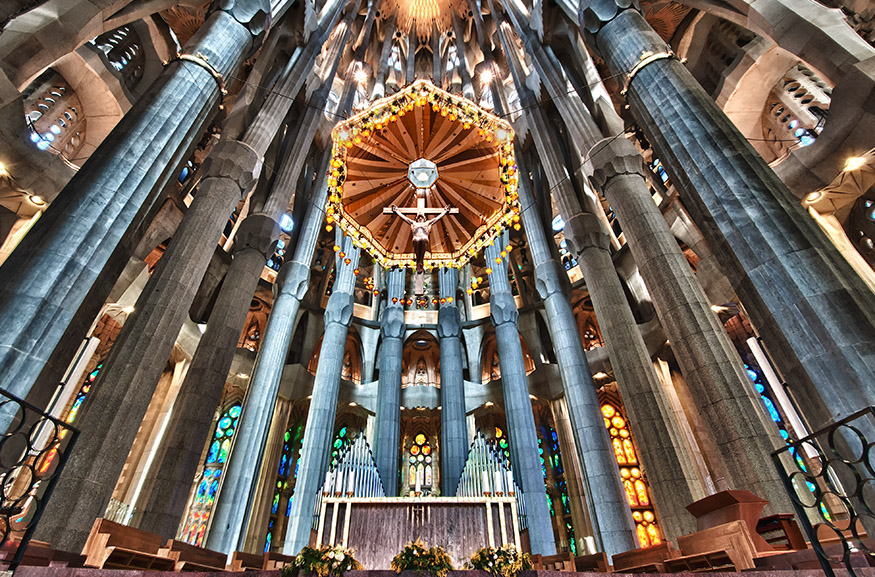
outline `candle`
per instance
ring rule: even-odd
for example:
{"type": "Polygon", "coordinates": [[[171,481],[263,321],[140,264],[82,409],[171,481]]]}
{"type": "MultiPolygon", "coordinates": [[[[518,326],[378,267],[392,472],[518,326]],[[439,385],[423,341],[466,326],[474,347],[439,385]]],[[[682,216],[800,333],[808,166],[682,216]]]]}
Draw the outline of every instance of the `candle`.
{"type": "Polygon", "coordinates": [[[349,471],[348,487],[347,492],[348,496],[353,496],[355,492],[355,475],[354,471],[349,471]]]}
{"type": "Polygon", "coordinates": [[[489,476],[487,471],[482,471],[482,491],[484,495],[490,495],[489,480],[489,476]]]}
{"type": "Polygon", "coordinates": [[[502,488],[503,483],[502,474],[500,470],[496,470],[494,473],[494,491],[497,496],[503,495],[503,486],[502,488]]]}

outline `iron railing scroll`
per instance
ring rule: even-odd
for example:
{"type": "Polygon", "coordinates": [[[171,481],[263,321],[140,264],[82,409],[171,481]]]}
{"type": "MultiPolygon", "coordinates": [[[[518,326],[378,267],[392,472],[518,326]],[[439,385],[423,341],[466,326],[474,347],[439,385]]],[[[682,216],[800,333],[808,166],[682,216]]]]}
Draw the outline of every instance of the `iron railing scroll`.
{"type": "Polygon", "coordinates": [[[772,457],[795,509],[799,521],[827,577],[834,577],[834,566],[844,566],[852,577],[856,575],[855,566],[867,565],[865,555],[869,562],[875,561],[875,547],[870,539],[875,536],[875,428],[875,407],[868,407],[796,441],[790,442],[773,453],[772,457]]]}
{"type": "Polygon", "coordinates": [[[6,570],[14,570],[18,566],[79,434],[79,430],[0,388],[0,413],[15,414],[12,427],[0,437],[0,543],[0,548],[5,549],[12,541],[18,544],[6,570]]]}

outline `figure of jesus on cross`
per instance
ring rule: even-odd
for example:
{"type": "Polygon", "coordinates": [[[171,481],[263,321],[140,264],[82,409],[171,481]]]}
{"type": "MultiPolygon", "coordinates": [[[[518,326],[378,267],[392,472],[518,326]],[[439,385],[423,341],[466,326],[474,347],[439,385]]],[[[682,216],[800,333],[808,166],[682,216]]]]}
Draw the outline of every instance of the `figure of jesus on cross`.
{"type": "Polygon", "coordinates": [[[443,209],[440,210],[434,218],[427,220],[426,215],[423,209],[405,209],[416,214],[413,219],[403,213],[404,209],[399,209],[396,205],[391,205],[391,211],[411,226],[412,230],[412,240],[414,251],[416,258],[416,274],[423,274],[424,270],[423,265],[425,252],[430,246],[430,241],[429,237],[431,228],[440,218],[453,211],[458,211],[458,209],[454,209],[448,205],[443,209]]]}

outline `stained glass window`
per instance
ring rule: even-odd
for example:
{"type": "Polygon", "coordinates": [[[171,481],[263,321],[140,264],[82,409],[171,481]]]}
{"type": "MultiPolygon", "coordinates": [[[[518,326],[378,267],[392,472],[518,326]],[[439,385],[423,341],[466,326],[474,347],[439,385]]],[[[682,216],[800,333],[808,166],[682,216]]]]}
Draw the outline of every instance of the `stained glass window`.
{"type": "Polygon", "coordinates": [[[237,403],[226,408],[218,420],[214,431],[210,438],[210,444],[203,467],[198,476],[194,498],[188,514],[180,532],[180,539],[194,545],[200,546],[203,542],[207,528],[207,523],[216,499],[224,465],[227,460],[232,438],[235,433],[241,411],[241,405],[237,403]]]}
{"type": "Polygon", "coordinates": [[[433,475],[433,460],[432,449],[425,433],[420,432],[414,436],[413,442],[409,450],[408,460],[409,462],[408,479],[408,483],[411,490],[415,490],[418,478],[421,489],[423,493],[430,493],[434,482],[433,475]]]}
{"type": "Polygon", "coordinates": [[[285,520],[289,516],[297,474],[303,435],[304,423],[300,422],[291,424],[285,432],[282,439],[282,448],[277,468],[265,543],[264,552],[268,552],[273,544],[282,544],[283,529],[286,524],[285,520]],[[294,469],[290,466],[294,460],[295,464],[294,469]]]}
{"type": "Polygon", "coordinates": [[[605,426],[610,436],[615,457],[619,466],[620,474],[628,503],[631,509],[636,526],[636,532],[641,547],[646,547],[660,543],[662,539],[645,475],[640,466],[635,446],[626,420],[619,407],[612,403],[606,402],[601,405],[605,426]]]}

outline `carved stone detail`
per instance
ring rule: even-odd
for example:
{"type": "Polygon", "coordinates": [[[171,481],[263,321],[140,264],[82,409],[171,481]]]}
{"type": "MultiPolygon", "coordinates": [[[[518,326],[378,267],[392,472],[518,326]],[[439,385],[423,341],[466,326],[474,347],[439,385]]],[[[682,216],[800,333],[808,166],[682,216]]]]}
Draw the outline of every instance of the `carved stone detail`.
{"type": "Polygon", "coordinates": [[[250,31],[256,41],[255,45],[258,45],[268,29],[270,24],[270,15],[271,13],[269,0],[217,0],[213,8],[219,10],[226,12],[250,31]]]}
{"type": "Polygon", "coordinates": [[[607,251],[610,249],[610,236],[597,216],[590,213],[579,213],[566,220],[565,233],[568,250],[577,258],[585,250],[589,248],[596,248],[607,251]]]}
{"type": "Polygon", "coordinates": [[[383,338],[402,338],[406,328],[403,308],[399,305],[389,305],[383,310],[381,322],[381,333],[383,338]]]}
{"type": "Polygon", "coordinates": [[[302,263],[295,261],[286,261],[279,271],[274,286],[274,290],[275,294],[286,294],[290,295],[298,300],[303,300],[308,288],[309,282],[309,267],[302,263]]]}
{"type": "Polygon", "coordinates": [[[240,188],[241,197],[254,187],[261,171],[261,159],[251,147],[237,140],[220,140],[214,147],[204,162],[201,169],[205,176],[201,186],[206,186],[208,179],[215,178],[226,179],[232,181],[240,188]]]}
{"type": "Polygon", "coordinates": [[[234,237],[234,254],[249,249],[255,250],[263,255],[266,260],[274,253],[279,235],[279,227],[275,220],[264,214],[254,214],[245,218],[234,237]]]}
{"type": "Polygon", "coordinates": [[[567,275],[564,269],[557,260],[551,258],[535,266],[536,285],[536,289],[540,297],[544,300],[557,293],[565,293],[569,284],[567,275]]]}
{"type": "Polygon", "coordinates": [[[491,315],[494,326],[498,326],[509,323],[517,324],[519,315],[516,303],[512,295],[508,292],[496,292],[491,295],[490,304],[491,315]]]}
{"type": "Polygon", "coordinates": [[[439,338],[459,337],[461,329],[461,317],[460,312],[455,305],[441,307],[438,313],[438,321],[437,330],[439,338]]]}
{"type": "Polygon", "coordinates": [[[611,178],[620,175],[637,175],[643,178],[646,170],[643,159],[635,146],[624,138],[619,138],[609,141],[603,140],[595,144],[588,154],[588,159],[584,168],[596,187],[601,191],[611,178]]]}
{"type": "Polygon", "coordinates": [[[582,31],[591,38],[595,36],[601,29],[605,25],[615,18],[618,14],[626,10],[631,9],[641,11],[639,0],[581,0],[579,5],[578,12],[579,23],[582,31]]]}
{"type": "Polygon", "coordinates": [[[325,325],[336,323],[349,326],[353,314],[354,302],[352,293],[341,291],[334,291],[329,298],[324,315],[325,325]]]}

